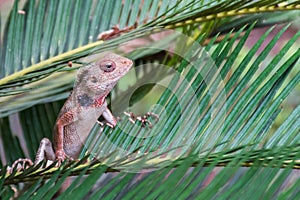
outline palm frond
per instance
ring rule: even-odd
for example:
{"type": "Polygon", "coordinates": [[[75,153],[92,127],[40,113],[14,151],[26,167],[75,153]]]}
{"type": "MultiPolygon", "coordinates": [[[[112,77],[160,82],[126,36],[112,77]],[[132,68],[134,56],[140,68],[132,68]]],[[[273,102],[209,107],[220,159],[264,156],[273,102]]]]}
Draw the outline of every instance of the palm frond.
{"type": "MultiPolygon", "coordinates": [[[[209,170],[204,174],[208,175],[215,166],[227,166],[218,174],[204,193],[176,193],[176,195],[195,195],[199,197],[203,195],[214,195],[210,188],[217,187],[228,182],[232,182],[232,188],[227,191],[234,191],[233,188],[240,186],[246,179],[240,182],[232,181],[231,177],[240,173],[238,166],[262,166],[276,168],[272,176],[262,176],[266,181],[270,181],[283,166],[287,170],[298,166],[297,160],[298,143],[286,143],[282,147],[275,145],[270,151],[260,147],[265,146],[270,136],[269,129],[270,125],[278,113],[281,101],[290,93],[300,80],[300,72],[282,89],[282,84],[292,68],[296,66],[299,55],[299,51],[294,52],[284,63],[278,66],[275,75],[273,70],[299,36],[299,32],[290,40],[280,52],[249,86],[249,82],[258,69],[259,65],[288,26],[286,26],[274,37],[256,60],[252,63],[250,68],[247,67],[261,44],[272,29],[268,30],[252,48],[239,65],[224,87],[224,91],[213,93],[207,91],[206,87],[216,88],[221,82],[209,73],[205,73],[211,78],[209,82],[204,82],[201,73],[196,73],[195,67],[184,64],[182,69],[187,81],[191,81],[190,85],[194,87],[195,95],[201,100],[195,108],[190,106],[192,96],[187,95],[186,85],[179,83],[177,98],[167,89],[158,102],[168,111],[169,115],[165,120],[160,120],[152,130],[133,128],[136,126],[125,121],[120,123],[119,127],[125,126],[123,130],[118,128],[112,131],[107,127],[99,137],[101,151],[112,152],[117,147],[124,150],[128,153],[133,153],[136,148],[142,145],[139,151],[142,160],[139,165],[143,163],[147,169],[146,161],[150,161],[152,166],[160,167],[167,166],[166,169],[151,173],[148,178],[138,181],[142,186],[150,183],[149,192],[153,190],[158,183],[161,187],[173,184],[178,186],[182,192],[189,185],[195,186],[206,180],[203,175],[193,181],[192,177],[184,179],[189,182],[178,182],[179,177],[185,177],[192,165],[195,171],[200,166],[209,166],[209,170]],[[221,92],[226,92],[226,115],[222,126],[220,126],[220,112],[216,113],[215,117],[211,118],[212,109],[208,99],[214,97],[214,102],[218,102],[218,98],[223,97],[221,92]],[[184,152],[185,157],[181,164],[174,160],[179,153],[167,152],[171,148],[184,152]],[[162,161],[159,152],[165,152],[169,157],[167,164],[162,161]],[[138,131],[139,139],[127,134],[129,130],[138,131]],[[171,173],[166,182],[156,176],[171,173]],[[188,149],[181,149],[185,141],[192,141],[188,149]],[[156,130],[161,130],[153,137],[146,137],[156,130]],[[248,144],[253,144],[236,151],[232,150],[248,144]],[[152,156],[146,155],[142,152],[152,153],[156,153],[152,156]],[[207,152],[203,154],[203,149],[212,149],[207,152]],[[102,142],[109,140],[111,145],[102,142]],[[231,166],[236,166],[236,170],[232,170],[231,166]],[[186,150],[193,154],[186,154],[186,150]],[[240,101],[244,103],[239,105],[240,101]]],[[[228,47],[232,46],[235,38],[224,43],[218,44],[224,48],[214,48],[211,53],[217,59],[216,63],[223,77],[228,73],[228,63],[234,62],[251,30],[248,29],[238,44],[236,50],[229,54],[228,47]]],[[[249,180],[250,175],[258,173],[265,174],[259,170],[249,169],[244,172],[249,180]]],[[[126,175],[119,184],[128,184],[128,180],[134,179],[134,175],[126,175]]],[[[198,67],[205,57],[200,52],[194,66],[198,67]]],[[[131,161],[124,166],[126,170],[134,169],[135,163],[131,161]]],[[[150,195],[163,197],[167,194],[159,190],[150,195]]],[[[132,187],[125,196],[140,193],[132,187]]],[[[170,85],[170,89],[179,79],[176,75],[170,85]]],[[[287,121],[294,122],[298,115],[294,114],[287,121]]],[[[122,169],[123,161],[114,167],[122,169]]],[[[122,186],[113,189],[122,193],[122,186]]],[[[270,193],[270,194],[282,184],[278,184],[270,193]]],[[[111,153],[110,162],[115,161],[111,153]]],[[[96,178],[91,178],[93,185],[96,178]]],[[[290,134],[294,135],[299,129],[290,134]]],[[[279,132],[277,136],[283,136],[279,132]]],[[[113,183],[110,187],[116,187],[113,183]]],[[[97,134],[99,129],[95,128],[97,134]]],[[[287,126],[287,122],[282,125],[287,126]]],[[[159,113],[158,109],[154,111],[159,113]]],[[[143,190],[144,194],[148,192],[143,190]]],[[[104,172],[103,170],[98,176],[104,172]]]]}
{"type": "MultiPolygon", "coordinates": [[[[61,99],[66,97],[66,90],[71,88],[73,79],[66,80],[62,78],[65,74],[57,74],[57,70],[67,66],[68,61],[76,61],[82,57],[102,51],[108,50],[126,42],[125,37],[107,42],[107,46],[100,41],[96,41],[97,34],[105,30],[109,29],[112,24],[120,24],[121,29],[126,25],[130,26],[135,23],[134,17],[137,12],[135,9],[141,6],[142,2],[136,1],[132,2],[126,1],[123,6],[120,1],[115,4],[111,2],[99,1],[94,4],[90,1],[84,3],[79,0],[70,7],[68,1],[60,2],[53,2],[41,1],[36,5],[30,1],[24,8],[26,15],[18,14],[18,6],[16,2],[10,16],[11,22],[7,27],[4,39],[5,42],[2,51],[3,64],[1,68],[0,93],[1,96],[11,96],[11,98],[3,98],[1,107],[6,107],[6,110],[1,110],[2,116],[6,116],[12,113],[26,108],[33,104],[52,101],[58,98],[61,99]],[[6,104],[13,98],[19,98],[20,95],[16,96],[16,90],[11,88],[23,86],[27,86],[17,91],[23,95],[33,96],[30,91],[39,93],[43,92],[43,96],[51,96],[47,99],[41,99],[36,103],[38,97],[24,100],[22,99],[17,103],[20,107],[15,107],[6,104]],[[56,89],[56,94],[48,94],[44,91],[38,90],[37,88],[43,87],[43,79],[54,73],[58,75],[56,88],[66,87],[61,90],[56,89]],[[129,18],[122,16],[123,11],[130,8],[133,9],[129,18]],[[113,18],[103,18],[108,13],[114,13],[113,18]],[[17,37],[11,37],[17,29],[19,31],[17,37]],[[60,16],[62,20],[52,20],[56,16],[60,16]],[[78,34],[73,31],[78,29],[78,24],[81,24],[78,34]],[[32,86],[30,83],[38,81],[38,84],[32,86]],[[99,8],[101,12],[95,12],[94,8],[99,8]],[[45,34],[41,34],[43,29],[45,27],[45,34]],[[81,5],[84,5],[84,9],[79,9],[81,5]],[[43,17],[43,13],[47,13],[47,17],[43,17]],[[91,15],[93,16],[92,20],[88,20],[91,15]],[[74,10],[73,15],[69,14],[74,10]],[[24,44],[24,48],[20,47],[24,44]]],[[[153,2],[149,15],[155,18],[152,22],[145,25],[147,27],[152,27],[157,25],[166,27],[176,25],[179,19],[184,22],[197,23],[196,16],[203,15],[208,16],[212,13],[221,12],[240,8],[240,4],[234,1],[226,2],[202,4],[197,5],[193,1],[166,6],[164,6],[169,4],[162,3],[160,7],[153,2]],[[160,24],[158,20],[163,20],[165,24],[160,24]],[[164,21],[167,18],[171,20],[164,21]]],[[[247,10],[259,12],[265,9],[256,9],[260,3],[249,3],[243,12],[233,12],[236,16],[246,14],[247,10]]],[[[293,9],[297,9],[297,4],[280,6],[274,6],[274,2],[270,0],[269,6],[276,10],[293,9]]],[[[147,30],[138,28],[136,32],[128,35],[127,40],[133,39],[148,31],[147,30]]],[[[148,17],[143,14],[139,18],[142,22],[144,17],[148,17]]],[[[226,18],[229,16],[220,14],[220,18],[226,18]]],[[[180,26],[186,26],[190,23],[180,23],[180,26]]],[[[69,75],[73,77],[74,73],[69,75]]],[[[268,4],[265,2],[266,8],[268,4]]]]}
{"type": "MultiPolygon", "coordinates": [[[[152,119],[153,128],[142,127],[139,123],[133,124],[123,119],[115,129],[94,127],[80,161],[66,164],[59,168],[51,167],[39,170],[39,166],[31,167],[23,172],[14,172],[8,176],[4,167],[1,171],[0,180],[0,195],[7,199],[13,195],[13,191],[8,185],[23,182],[30,183],[21,198],[51,199],[69,175],[76,175],[71,186],[57,198],[89,197],[93,199],[131,199],[137,197],[143,199],[178,199],[224,198],[239,199],[242,190],[245,199],[297,198],[299,180],[292,180],[293,169],[299,169],[299,104],[275,132],[270,129],[275,120],[282,112],[281,104],[300,82],[299,60],[299,48],[293,51],[293,46],[298,46],[299,31],[287,41],[275,57],[268,56],[274,46],[279,42],[290,25],[281,26],[278,32],[271,37],[274,26],[267,30],[251,48],[247,47],[246,42],[257,23],[247,24],[254,18],[242,16],[244,22],[238,23],[241,28],[231,29],[241,15],[287,10],[299,9],[298,0],[286,5],[278,1],[204,1],[200,3],[192,1],[126,1],[49,1],[28,1],[24,8],[25,15],[19,14],[17,1],[14,5],[4,36],[4,42],[1,47],[2,64],[0,74],[1,115],[0,130],[6,160],[10,162],[25,155],[33,158],[41,137],[49,137],[58,112],[63,101],[56,101],[66,97],[72,85],[76,69],[81,66],[83,57],[116,48],[128,41],[150,35],[148,31],[157,31],[157,26],[176,28],[197,40],[174,34],[143,48],[133,50],[127,55],[141,63],[151,63],[151,69],[163,63],[168,70],[161,69],[157,72],[170,75],[164,90],[152,111],[160,116],[158,122],[152,119]],[[116,24],[123,28],[134,25],[138,20],[139,26],[129,33],[108,41],[97,41],[97,35],[116,24]],[[23,152],[18,138],[12,136],[11,123],[19,125],[28,149],[23,152]],[[176,46],[171,54],[166,54],[159,45],[167,46],[170,42],[176,46]],[[218,28],[226,30],[223,40],[215,44],[218,36],[214,33],[218,28]],[[166,59],[148,60],[147,56],[161,53],[166,59]],[[86,163],[86,151],[99,161],[86,163]],[[205,49],[199,46],[207,37],[211,37],[205,49]],[[69,60],[75,64],[74,70],[66,67],[69,60]],[[260,51],[268,36],[272,38],[264,48],[260,51]],[[20,112],[9,118],[10,113],[20,112]],[[12,35],[18,30],[18,34],[12,35]]],[[[159,73],[147,73],[146,68],[130,75],[127,79],[138,80],[140,76],[157,80],[159,73]]],[[[130,85],[127,91],[134,90],[134,85],[130,85]]],[[[261,15],[254,20],[261,19],[267,15],[261,15]]],[[[150,95],[155,95],[153,91],[149,90],[150,95]]]]}

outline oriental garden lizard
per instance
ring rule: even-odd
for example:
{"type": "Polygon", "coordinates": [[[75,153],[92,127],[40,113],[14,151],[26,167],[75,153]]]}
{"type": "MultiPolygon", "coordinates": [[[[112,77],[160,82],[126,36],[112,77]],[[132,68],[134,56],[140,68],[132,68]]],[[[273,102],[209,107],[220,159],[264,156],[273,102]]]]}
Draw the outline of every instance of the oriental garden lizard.
{"type": "MultiPolygon", "coordinates": [[[[123,77],[130,69],[133,63],[131,60],[112,53],[108,53],[99,60],[79,69],[76,79],[73,91],[62,108],[55,123],[53,134],[53,142],[52,144],[48,138],[43,138],[40,143],[34,163],[35,165],[44,160],[51,161],[58,161],[59,166],[64,160],[68,159],[70,160],[77,159],[83,147],[84,142],[91,130],[97,121],[98,117],[102,115],[106,121],[106,124],[112,128],[116,126],[117,121],[110,111],[107,107],[107,103],[105,99],[121,77],[123,77]]],[[[12,165],[11,169],[15,168],[21,162],[26,162],[30,165],[33,164],[30,159],[19,159],[12,165]]]]}
{"type": "MultiPolygon", "coordinates": [[[[26,168],[26,165],[36,165],[44,160],[49,161],[57,161],[58,167],[66,159],[70,160],[77,159],[82,150],[85,140],[97,121],[101,125],[102,123],[98,121],[99,116],[103,116],[106,121],[106,124],[112,128],[116,126],[117,122],[116,118],[112,115],[111,111],[107,108],[106,96],[110,93],[120,78],[124,76],[129,70],[132,67],[133,63],[130,59],[125,58],[113,53],[108,53],[99,60],[79,69],[72,92],[60,111],[54,127],[52,144],[48,138],[43,138],[40,143],[34,162],[29,159],[23,158],[16,160],[11,167],[7,168],[10,174],[13,169],[22,170],[26,168]]],[[[133,113],[124,112],[132,123],[140,121],[144,127],[148,124],[151,129],[152,125],[147,118],[149,117],[154,117],[158,121],[158,115],[151,112],[149,112],[143,116],[136,117],[133,113]]]]}

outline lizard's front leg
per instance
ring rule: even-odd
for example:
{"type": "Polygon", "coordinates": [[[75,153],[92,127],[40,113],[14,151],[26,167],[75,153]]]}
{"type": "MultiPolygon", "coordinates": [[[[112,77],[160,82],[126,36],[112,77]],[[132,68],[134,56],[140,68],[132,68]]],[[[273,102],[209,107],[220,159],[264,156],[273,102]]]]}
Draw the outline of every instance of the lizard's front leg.
{"type": "MultiPolygon", "coordinates": [[[[114,128],[115,127],[117,123],[117,119],[115,118],[111,112],[107,107],[107,103],[106,100],[105,100],[102,106],[104,107],[104,109],[101,115],[103,116],[106,121],[106,125],[112,128],[114,128]]],[[[105,126],[103,125],[105,124],[99,121],[96,122],[101,126],[105,126]]]]}
{"type": "Polygon", "coordinates": [[[55,159],[55,154],[52,145],[51,141],[47,138],[43,138],[41,141],[37,152],[36,155],[34,163],[36,165],[42,161],[46,159],[46,161],[54,161],[55,159]]]}
{"type": "MultiPolygon", "coordinates": [[[[10,175],[15,168],[17,171],[21,171],[25,170],[28,166],[36,165],[40,163],[41,161],[46,160],[47,162],[50,161],[54,161],[55,159],[55,154],[52,147],[52,144],[48,138],[43,138],[40,143],[38,150],[36,154],[35,160],[33,163],[30,159],[26,158],[21,158],[15,161],[9,169],[9,171],[10,175]]],[[[48,166],[48,162],[46,165],[48,166]]]]}
{"type": "Polygon", "coordinates": [[[116,126],[117,122],[116,118],[114,117],[110,110],[106,107],[107,108],[103,111],[102,115],[107,122],[106,124],[110,127],[113,128],[116,126]]]}
{"type": "Polygon", "coordinates": [[[67,155],[64,150],[64,136],[65,138],[64,131],[64,127],[70,124],[75,122],[77,120],[77,115],[78,111],[73,109],[61,115],[56,122],[55,126],[54,135],[54,144],[55,156],[58,161],[58,165],[59,165],[67,158],[72,160],[72,158],[67,155]]]}

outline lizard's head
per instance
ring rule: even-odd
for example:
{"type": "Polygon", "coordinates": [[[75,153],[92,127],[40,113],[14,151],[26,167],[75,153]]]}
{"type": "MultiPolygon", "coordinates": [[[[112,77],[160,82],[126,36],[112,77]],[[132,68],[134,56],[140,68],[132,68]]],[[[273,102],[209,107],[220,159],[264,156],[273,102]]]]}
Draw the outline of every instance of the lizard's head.
{"type": "Polygon", "coordinates": [[[92,93],[96,95],[100,95],[104,93],[108,94],[115,85],[119,79],[127,73],[131,67],[133,63],[131,60],[112,53],[109,53],[101,58],[101,59],[93,63],[88,66],[84,67],[78,72],[77,81],[86,92],[92,93]]]}

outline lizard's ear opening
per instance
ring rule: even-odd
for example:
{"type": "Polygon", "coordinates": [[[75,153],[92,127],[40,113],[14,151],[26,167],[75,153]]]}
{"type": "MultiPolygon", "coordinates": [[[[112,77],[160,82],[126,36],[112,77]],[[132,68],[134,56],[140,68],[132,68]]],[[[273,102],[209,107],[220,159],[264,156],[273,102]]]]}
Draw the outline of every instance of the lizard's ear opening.
{"type": "Polygon", "coordinates": [[[75,82],[75,86],[76,85],[80,84],[83,80],[85,75],[87,74],[88,70],[84,67],[82,68],[81,68],[78,70],[75,82]]]}

